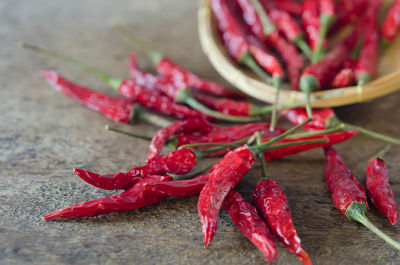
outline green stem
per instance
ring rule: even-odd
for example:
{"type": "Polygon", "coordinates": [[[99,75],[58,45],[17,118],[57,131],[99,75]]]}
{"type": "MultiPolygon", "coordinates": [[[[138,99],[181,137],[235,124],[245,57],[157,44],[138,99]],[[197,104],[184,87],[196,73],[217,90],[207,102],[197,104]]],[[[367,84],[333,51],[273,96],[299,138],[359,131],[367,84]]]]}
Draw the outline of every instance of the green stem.
{"type": "Polygon", "coordinates": [[[308,118],[312,119],[313,117],[311,105],[311,99],[310,101],[311,94],[312,93],[308,92],[306,94],[306,110],[308,117],[308,118]]]}
{"type": "Polygon", "coordinates": [[[148,141],[151,141],[152,138],[150,137],[137,134],[127,131],[115,128],[108,125],[106,125],[105,128],[106,130],[115,132],[129,136],[136,138],[141,139],[148,141]]]}
{"type": "Polygon", "coordinates": [[[274,85],[276,89],[274,102],[273,109],[271,116],[270,129],[270,131],[274,131],[275,126],[277,121],[277,111],[280,92],[281,87],[282,79],[281,77],[275,77],[277,78],[273,78],[273,85],[274,85]]]}
{"type": "Polygon", "coordinates": [[[239,116],[227,115],[220,112],[215,111],[208,108],[196,100],[192,95],[190,90],[189,89],[186,89],[179,91],[175,99],[176,101],[187,105],[194,109],[195,109],[209,116],[213,117],[217,119],[222,120],[233,122],[251,122],[258,121],[261,119],[258,117],[251,117],[239,116]]]}
{"type": "Polygon", "coordinates": [[[355,129],[359,131],[361,133],[374,138],[396,145],[400,145],[400,140],[399,140],[395,138],[378,133],[372,131],[355,125],[344,123],[343,122],[343,127],[346,129],[355,129]]]}
{"type": "Polygon", "coordinates": [[[140,50],[144,53],[146,53],[151,59],[154,65],[156,65],[162,60],[164,56],[159,52],[150,48],[149,46],[137,37],[126,28],[120,25],[116,25],[115,27],[114,25],[114,29],[126,38],[140,50]]]}
{"type": "Polygon", "coordinates": [[[310,140],[306,140],[291,142],[280,144],[271,145],[271,146],[265,148],[265,151],[279,149],[294,146],[311,144],[318,143],[329,143],[329,140],[327,139],[312,139],[310,140]]]}
{"type": "Polygon", "coordinates": [[[254,8],[262,24],[264,34],[268,36],[269,35],[274,31],[276,30],[276,27],[269,18],[265,11],[263,7],[260,3],[259,0],[250,0],[250,1],[254,8]]]}
{"type": "Polygon", "coordinates": [[[298,36],[293,42],[306,56],[309,60],[312,60],[312,52],[309,46],[305,40],[304,39],[302,35],[298,35],[298,36]]]}
{"type": "Polygon", "coordinates": [[[320,19],[319,38],[317,44],[317,45],[314,50],[312,58],[312,63],[317,63],[320,59],[322,57],[321,55],[323,43],[324,40],[330,27],[334,22],[335,20],[335,16],[322,15],[321,14],[320,19]]]}
{"type": "Polygon", "coordinates": [[[365,226],[386,242],[398,250],[400,250],[400,243],[397,242],[385,234],[374,225],[366,216],[366,214],[367,210],[365,205],[366,204],[353,202],[348,208],[345,213],[348,218],[353,221],[357,221],[365,226]]]}
{"type": "Polygon", "coordinates": [[[261,152],[263,152],[271,145],[279,141],[287,136],[296,130],[300,128],[312,120],[312,119],[309,118],[304,122],[291,128],[285,132],[273,138],[269,141],[259,145],[248,146],[248,149],[252,151],[256,158],[261,152]]]}
{"type": "MultiPolygon", "coordinates": [[[[264,153],[260,153],[259,158],[260,156],[261,164],[261,175],[262,179],[267,179],[267,167],[264,155],[264,153]]],[[[257,143],[258,145],[262,144],[261,136],[262,135],[258,133],[257,136],[257,143]]]]}
{"type": "Polygon", "coordinates": [[[388,152],[390,151],[391,147],[391,145],[389,144],[387,145],[386,146],[386,147],[379,152],[374,158],[378,158],[382,160],[383,160],[384,155],[388,152]]]}
{"type": "Polygon", "coordinates": [[[143,107],[138,104],[135,104],[133,111],[132,121],[133,120],[139,120],[146,121],[146,122],[162,128],[168,126],[171,122],[168,120],[163,118],[156,114],[146,111],[143,107]]]}
{"type": "Polygon", "coordinates": [[[336,132],[343,129],[343,126],[341,125],[327,129],[314,131],[310,132],[306,132],[294,134],[287,136],[288,139],[299,138],[316,136],[321,135],[327,134],[331,133],[336,132]]]}
{"type": "Polygon", "coordinates": [[[271,83],[272,80],[270,75],[268,74],[259,66],[250,53],[246,52],[240,59],[239,62],[240,63],[246,66],[252,70],[255,73],[263,80],[268,83],[271,83]]]}
{"type": "Polygon", "coordinates": [[[96,76],[101,79],[105,82],[111,87],[115,90],[119,90],[118,89],[122,82],[122,79],[115,78],[111,77],[105,73],[91,66],[85,64],[71,57],[66,56],[53,51],[42,48],[35,45],[25,43],[21,43],[21,47],[35,51],[52,57],[57,58],[64,62],[69,63],[78,67],[85,71],[90,73],[96,76]]]}

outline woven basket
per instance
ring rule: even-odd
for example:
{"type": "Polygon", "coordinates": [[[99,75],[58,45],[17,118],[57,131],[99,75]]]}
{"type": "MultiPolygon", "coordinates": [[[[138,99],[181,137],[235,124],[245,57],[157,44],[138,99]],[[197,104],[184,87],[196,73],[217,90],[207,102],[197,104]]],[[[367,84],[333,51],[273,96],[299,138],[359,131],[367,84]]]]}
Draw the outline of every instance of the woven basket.
{"type": "MultiPolygon", "coordinates": [[[[276,89],[272,86],[265,83],[252,73],[233,62],[227,54],[218,34],[215,26],[210,7],[211,0],[201,0],[198,15],[198,22],[199,32],[202,48],[207,57],[218,72],[228,81],[234,86],[249,95],[257,99],[270,103],[274,102],[275,93],[276,89]]],[[[383,96],[400,89],[400,37],[385,52],[380,59],[378,71],[378,78],[371,82],[361,87],[355,86],[319,91],[312,94],[312,106],[318,108],[339,106],[357,103],[383,96]]],[[[305,93],[298,91],[294,91],[282,89],[280,96],[279,104],[287,104],[299,102],[305,102],[305,93]]]]}

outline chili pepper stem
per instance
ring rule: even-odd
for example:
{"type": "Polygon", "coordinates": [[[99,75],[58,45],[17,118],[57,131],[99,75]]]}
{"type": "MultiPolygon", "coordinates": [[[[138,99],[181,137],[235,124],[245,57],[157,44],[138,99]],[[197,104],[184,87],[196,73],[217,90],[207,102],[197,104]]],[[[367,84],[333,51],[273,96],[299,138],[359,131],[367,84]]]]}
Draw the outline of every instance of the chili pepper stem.
{"type": "Polygon", "coordinates": [[[249,68],[255,73],[264,81],[268,83],[271,83],[271,77],[258,65],[250,53],[246,53],[240,58],[239,62],[249,68]]]}
{"type": "Polygon", "coordinates": [[[398,250],[400,250],[400,243],[397,242],[385,234],[380,230],[367,218],[365,214],[367,210],[365,204],[353,202],[348,208],[345,213],[348,218],[353,221],[357,221],[365,226],[386,242],[398,250]]]}
{"type": "Polygon", "coordinates": [[[149,141],[153,138],[151,137],[145,136],[137,134],[127,131],[119,129],[109,126],[111,125],[107,125],[109,124],[105,125],[105,129],[109,131],[118,132],[116,133],[122,134],[136,138],[141,139],[148,141],[149,141]]]}
{"type": "Polygon", "coordinates": [[[132,120],[142,120],[162,128],[168,126],[171,122],[168,120],[163,118],[156,114],[146,111],[143,107],[138,104],[136,104],[133,109],[132,114],[132,120]]]}
{"type": "Polygon", "coordinates": [[[261,4],[258,0],[250,0],[251,3],[256,11],[257,15],[258,15],[260,20],[262,24],[263,30],[265,35],[269,35],[274,31],[276,30],[276,27],[269,18],[261,4]]]}
{"type": "Polygon", "coordinates": [[[178,92],[175,99],[176,101],[189,106],[192,108],[197,110],[209,116],[213,117],[217,119],[222,120],[233,122],[247,122],[258,121],[261,119],[258,117],[251,117],[239,116],[227,115],[220,112],[215,111],[208,108],[196,100],[192,95],[190,90],[188,89],[183,89],[178,92]]]}
{"type": "Polygon", "coordinates": [[[333,16],[322,15],[321,14],[320,19],[319,37],[318,40],[317,45],[314,50],[312,58],[312,63],[315,63],[319,61],[322,56],[321,55],[323,42],[331,25],[335,22],[335,17],[333,16]]]}
{"type": "Polygon", "coordinates": [[[307,74],[300,78],[300,83],[299,85],[301,90],[306,93],[306,108],[307,114],[309,118],[312,118],[311,98],[311,92],[318,89],[319,87],[319,82],[314,76],[307,74]]]}
{"type": "Polygon", "coordinates": [[[400,145],[400,140],[378,133],[372,131],[355,125],[344,123],[343,124],[343,128],[346,129],[353,129],[357,130],[361,133],[374,138],[390,143],[397,145],[400,145]]]}
{"type": "Polygon", "coordinates": [[[35,45],[31,44],[24,43],[20,43],[21,47],[24,48],[41,53],[42,54],[59,59],[64,62],[69,63],[78,67],[85,71],[90,73],[96,76],[101,79],[111,87],[115,90],[118,90],[119,87],[122,82],[122,79],[114,78],[111,77],[105,73],[93,67],[87,65],[71,57],[66,56],[50,50],[45,49],[35,45]]]}
{"type": "Polygon", "coordinates": [[[270,131],[274,131],[275,126],[277,121],[277,108],[279,100],[280,91],[281,87],[282,79],[281,77],[274,77],[272,80],[273,85],[276,89],[274,102],[273,109],[271,116],[270,131]]]}
{"type": "Polygon", "coordinates": [[[156,65],[162,60],[164,56],[159,52],[150,48],[149,47],[148,45],[138,38],[126,28],[120,25],[116,25],[115,24],[114,29],[136,46],[137,48],[150,57],[154,65],[156,65]]]}
{"type": "MultiPolygon", "coordinates": [[[[261,153],[259,157],[260,157],[261,163],[261,175],[262,179],[266,179],[268,178],[267,175],[267,169],[266,162],[264,157],[264,153],[261,153]]],[[[261,134],[259,132],[256,137],[257,139],[257,143],[258,145],[262,144],[261,138],[261,134]]]]}
{"type": "Polygon", "coordinates": [[[312,52],[309,46],[302,36],[300,34],[293,42],[306,56],[310,61],[312,58],[312,52]]]}
{"type": "Polygon", "coordinates": [[[387,146],[379,152],[376,156],[371,159],[371,160],[377,158],[383,160],[384,155],[388,152],[389,152],[391,148],[391,144],[387,144],[389,145],[385,145],[387,146]]]}

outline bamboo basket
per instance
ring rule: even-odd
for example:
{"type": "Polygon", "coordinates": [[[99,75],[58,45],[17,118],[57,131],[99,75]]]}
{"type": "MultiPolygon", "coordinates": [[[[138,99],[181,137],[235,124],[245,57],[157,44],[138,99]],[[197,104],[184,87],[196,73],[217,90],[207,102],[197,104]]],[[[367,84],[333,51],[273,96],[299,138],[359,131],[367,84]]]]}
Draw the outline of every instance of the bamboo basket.
{"type": "MultiPolygon", "coordinates": [[[[202,49],[216,70],[228,81],[233,85],[245,93],[257,99],[270,103],[274,102],[275,93],[276,89],[272,86],[265,83],[252,73],[244,68],[242,68],[232,61],[225,51],[224,47],[217,32],[212,15],[210,4],[211,0],[201,0],[198,12],[198,26],[202,49]]],[[[318,108],[339,106],[358,103],[380,97],[396,91],[400,89],[400,38],[398,38],[381,56],[379,63],[377,79],[361,87],[353,86],[314,92],[311,99],[313,107],[318,108]]],[[[279,104],[284,105],[299,102],[305,102],[305,93],[298,91],[293,91],[286,89],[281,89],[279,104]]]]}

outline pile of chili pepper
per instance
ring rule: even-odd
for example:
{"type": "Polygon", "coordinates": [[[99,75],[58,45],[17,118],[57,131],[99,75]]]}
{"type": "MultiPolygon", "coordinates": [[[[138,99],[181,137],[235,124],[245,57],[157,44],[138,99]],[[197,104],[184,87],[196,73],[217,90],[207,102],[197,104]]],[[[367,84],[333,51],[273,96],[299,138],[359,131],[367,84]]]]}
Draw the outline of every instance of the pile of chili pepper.
{"type": "MultiPolygon", "coordinates": [[[[114,78],[99,70],[70,57],[29,44],[22,44],[27,48],[52,56],[74,65],[100,78],[121,95],[113,97],[82,86],[68,80],[55,71],[44,70],[40,73],[50,85],[63,94],[82,105],[99,113],[116,122],[127,123],[145,121],[160,127],[153,136],[137,134],[108,126],[109,130],[132,136],[149,142],[147,160],[140,166],[135,165],[125,172],[102,174],[75,168],[74,173],[85,182],[97,188],[108,190],[123,190],[120,194],[80,203],[45,215],[43,219],[89,217],[114,212],[141,208],[159,203],[168,197],[180,197],[199,196],[197,205],[205,247],[210,245],[217,229],[220,210],[225,210],[239,229],[260,251],[267,261],[274,261],[278,255],[277,239],[304,264],[312,264],[312,257],[302,247],[283,187],[267,173],[267,162],[313,149],[322,148],[325,154],[325,179],[335,207],[349,220],[361,223],[393,247],[400,250],[400,244],[375,227],[365,215],[368,209],[367,196],[378,210],[394,225],[398,219],[398,207],[395,195],[390,186],[388,171],[384,157],[390,146],[386,147],[369,161],[366,168],[366,192],[340,156],[331,146],[347,141],[360,133],[400,146],[400,140],[340,121],[331,108],[319,109],[301,108],[297,105],[283,106],[261,106],[248,101],[245,95],[198,76],[151,48],[121,26],[116,29],[129,39],[154,62],[158,74],[148,73],[139,67],[134,52],[129,57],[130,79],[114,78]],[[235,188],[256,163],[261,163],[261,179],[254,188],[251,201],[247,201],[235,188]],[[287,129],[276,126],[278,110],[280,115],[284,116],[295,126],[287,129]],[[220,159],[210,167],[201,169],[201,160],[210,157],[220,159]],[[247,123],[224,125],[217,124],[218,120],[247,123]],[[271,113],[271,123],[265,122],[265,113],[271,113]]],[[[277,89],[276,104],[279,97],[279,90],[286,74],[294,90],[300,89],[308,93],[318,89],[347,86],[357,83],[360,87],[376,77],[376,66],[379,56],[379,39],[386,45],[394,40],[400,23],[400,1],[395,1],[380,28],[377,17],[382,0],[362,0],[340,1],[305,0],[301,1],[211,0],[213,14],[220,34],[230,56],[237,62],[251,69],[267,82],[271,82],[277,89]],[[353,30],[349,36],[332,44],[328,39],[335,32],[348,25],[353,25],[353,30]],[[367,12],[360,13],[359,7],[369,8],[367,12]],[[342,3],[346,9],[338,8],[342,3]]]]}

